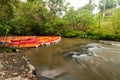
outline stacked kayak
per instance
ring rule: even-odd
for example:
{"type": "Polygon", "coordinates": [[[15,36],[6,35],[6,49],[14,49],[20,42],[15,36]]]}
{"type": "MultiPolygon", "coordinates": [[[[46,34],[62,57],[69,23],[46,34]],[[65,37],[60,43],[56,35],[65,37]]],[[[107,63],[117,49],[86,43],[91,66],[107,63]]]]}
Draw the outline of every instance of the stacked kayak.
{"type": "Polygon", "coordinates": [[[52,44],[58,43],[61,39],[61,37],[57,36],[9,36],[7,37],[0,37],[0,44],[8,46],[16,47],[21,48],[29,48],[33,47],[46,46],[50,46],[52,44]]]}

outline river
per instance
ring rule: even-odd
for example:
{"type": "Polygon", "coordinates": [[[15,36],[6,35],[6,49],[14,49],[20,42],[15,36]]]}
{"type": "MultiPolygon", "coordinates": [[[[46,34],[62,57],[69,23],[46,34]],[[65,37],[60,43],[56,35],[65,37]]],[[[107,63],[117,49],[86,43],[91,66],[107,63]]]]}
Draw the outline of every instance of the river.
{"type": "MultiPolygon", "coordinates": [[[[44,73],[45,75],[42,76],[44,76],[49,75],[44,72],[42,71],[47,70],[51,70],[59,69],[65,74],[62,74],[62,73],[54,77],[51,78],[54,80],[120,80],[120,42],[110,41],[93,41],[84,39],[64,38],[57,44],[55,44],[48,47],[42,47],[30,49],[27,49],[23,51],[23,54],[29,57],[32,64],[36,67],[37,71],[37,75],[41,75],[44,73]]],[[[52,71],[50,72],[53,73],[52,71]]],[[[59,70],[58,73],[60,72],[59,70]]],[[[49,76],[51,75],[50,73],[49,76]]],[[[54,74],[56,74],[55,72],[54,74]]]]}

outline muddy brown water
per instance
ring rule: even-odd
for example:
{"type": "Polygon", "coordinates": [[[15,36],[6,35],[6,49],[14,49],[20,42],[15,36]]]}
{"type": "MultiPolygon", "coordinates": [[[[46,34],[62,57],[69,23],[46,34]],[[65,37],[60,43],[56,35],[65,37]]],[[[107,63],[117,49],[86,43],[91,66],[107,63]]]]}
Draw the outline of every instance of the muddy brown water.
{"type": "Polygon", "coordinates": [[[66,72],[66,74],[60,76],[54,79],[55,80],[120,80],[120,42],[110,41],[100,41],[96,42],[88,40],[82,39],[76,39],[72,38],[72,39],[63,38],[58,44],[55,44],[48,47],[41,47],[37,48],[29,49],[24,50],[23,53],[30,58],[31,63],[36,67],[37,71],[37,72],[40,76],[41,71],[45,69],[53,69],[60,68],[66,72]]]}

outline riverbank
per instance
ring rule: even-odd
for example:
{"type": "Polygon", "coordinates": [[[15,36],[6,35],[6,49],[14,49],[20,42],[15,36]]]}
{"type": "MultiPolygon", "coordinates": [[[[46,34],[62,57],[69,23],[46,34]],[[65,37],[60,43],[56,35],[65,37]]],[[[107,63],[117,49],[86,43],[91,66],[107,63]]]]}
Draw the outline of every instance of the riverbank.
{"type": "Polygon", "coordinates": [[[35,69],[30,63],[28,58],[27,57],[22,55],[21,53],[13,52],[7,53],[9,52],[3,52],[5,53],[0,53],[0,80],[37,80],[35,78],[35,74],[34,76],[33,72],[35,69]]]}

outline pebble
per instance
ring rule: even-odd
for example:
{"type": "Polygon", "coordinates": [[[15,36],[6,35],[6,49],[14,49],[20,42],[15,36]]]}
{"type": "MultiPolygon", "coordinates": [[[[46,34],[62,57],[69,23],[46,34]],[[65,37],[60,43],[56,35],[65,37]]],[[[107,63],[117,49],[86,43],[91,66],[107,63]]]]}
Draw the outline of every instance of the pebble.
{"type": "Polygon", "coordinates": [[[26,59],[29,59],[25,56],[21,55],[21,53],[0,53],[0,80],[35,80],[31,78],[33,77],[30,77],[33,76],[35,77],[34,73],[33,75],[32,72],[34,69],[35,71],[35,67],[31,65],[29,61],[26,59]],[[29,73],[30,75],[32,76],[28,76],[29,73]]]}

